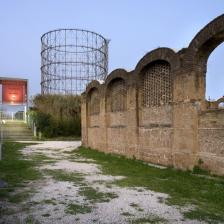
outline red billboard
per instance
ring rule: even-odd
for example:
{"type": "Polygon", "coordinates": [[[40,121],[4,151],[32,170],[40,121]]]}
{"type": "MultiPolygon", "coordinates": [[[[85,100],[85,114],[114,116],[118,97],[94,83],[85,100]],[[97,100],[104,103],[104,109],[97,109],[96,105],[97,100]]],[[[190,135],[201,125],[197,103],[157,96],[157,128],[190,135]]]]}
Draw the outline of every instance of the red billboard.
{"type": "Polygon", "coordinates": [[[2,103],[11,104],[22,104],[27,103],[27,81],[25,80],[1,80],[2,88],[2,103]]]}

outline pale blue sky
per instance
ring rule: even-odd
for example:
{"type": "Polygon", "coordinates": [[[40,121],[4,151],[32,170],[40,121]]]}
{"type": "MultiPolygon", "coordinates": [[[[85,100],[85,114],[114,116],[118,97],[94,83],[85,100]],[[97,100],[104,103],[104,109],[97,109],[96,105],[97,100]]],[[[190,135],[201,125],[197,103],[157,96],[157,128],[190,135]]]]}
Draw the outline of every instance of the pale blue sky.
{"type": "MultiPolygon", "coordinates": [[[[106,38],[111,40],[109,47],[109,71],[120,67],[130,70],[134,69],[137,63],[144,54],[158,47],[169,47],[175,50],[178,50],[188,45],[197,32],[213,19],[224,12],[224,0],[114,0],[18,0],[1,0],[0,5],[0,26],[1,30],[0,41],[0,76],[4,76],[28,78],[30,83],[30,94],[40,93],[40,38],[42,34],[53,29],[60,28],[81,28],[90,30],[101,34],[106,38]]],[[[223,66],[224,60],[224,43],[213,52],[209,59],[207,93],[212,98],[216,99],[224,94],[224,70],[223,66]]]]}

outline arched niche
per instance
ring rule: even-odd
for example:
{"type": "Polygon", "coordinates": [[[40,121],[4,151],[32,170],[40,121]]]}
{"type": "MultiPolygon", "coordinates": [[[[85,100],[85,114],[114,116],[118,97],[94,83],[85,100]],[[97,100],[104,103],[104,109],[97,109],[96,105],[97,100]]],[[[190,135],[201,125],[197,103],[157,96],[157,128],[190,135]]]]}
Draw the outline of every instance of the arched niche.
{"type": "Polygon", "coordinates": [[[125,80],[121,78],[116,78],[112,80],[107,87],[106,102],[106,111],[109,112],[123,112],[127,110],[127,86],[125,80]]]}

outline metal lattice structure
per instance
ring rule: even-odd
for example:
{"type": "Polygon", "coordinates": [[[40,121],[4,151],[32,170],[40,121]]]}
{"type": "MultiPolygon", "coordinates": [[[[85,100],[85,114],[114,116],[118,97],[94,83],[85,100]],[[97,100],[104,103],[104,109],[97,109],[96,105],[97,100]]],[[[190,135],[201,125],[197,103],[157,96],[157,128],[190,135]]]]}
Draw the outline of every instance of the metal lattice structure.
{"type": "Polygon", "coordinates": [[[94,32],[78,29],[58,29],[45,33],[41,38],[42,49],[41,54],[41,94],[79,94],[85,90],[87,84],[93,80],[103,80],[106,78],[108,71],[108,41],[102,36],[94,32]]]}
{"type": "Polygon", "coordinates": [[[149,66],[145,71],[143,75],[142,82],[142,89],[141,87],[142,95],[142,103],[143,107],[146,107],[159,106],[163,104],[169,104],[172,100],[172,78],[170,70],[170,64],[164,61],[160,61],[160,62],[153,63],[155,64],[149,66]]]}

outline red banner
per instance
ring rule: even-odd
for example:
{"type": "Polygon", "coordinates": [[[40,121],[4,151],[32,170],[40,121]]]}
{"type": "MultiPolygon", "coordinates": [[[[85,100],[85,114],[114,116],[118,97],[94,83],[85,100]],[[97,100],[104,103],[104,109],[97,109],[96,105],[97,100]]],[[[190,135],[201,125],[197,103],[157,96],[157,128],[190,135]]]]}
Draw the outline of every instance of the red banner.
{"type": "Polygon", "coordinates": [[[3,80],[1,81],[2,87],[2,103],[11,104],[22,104],[27,102],[27,83],[26,81],[16,80],[3,80]]]}

